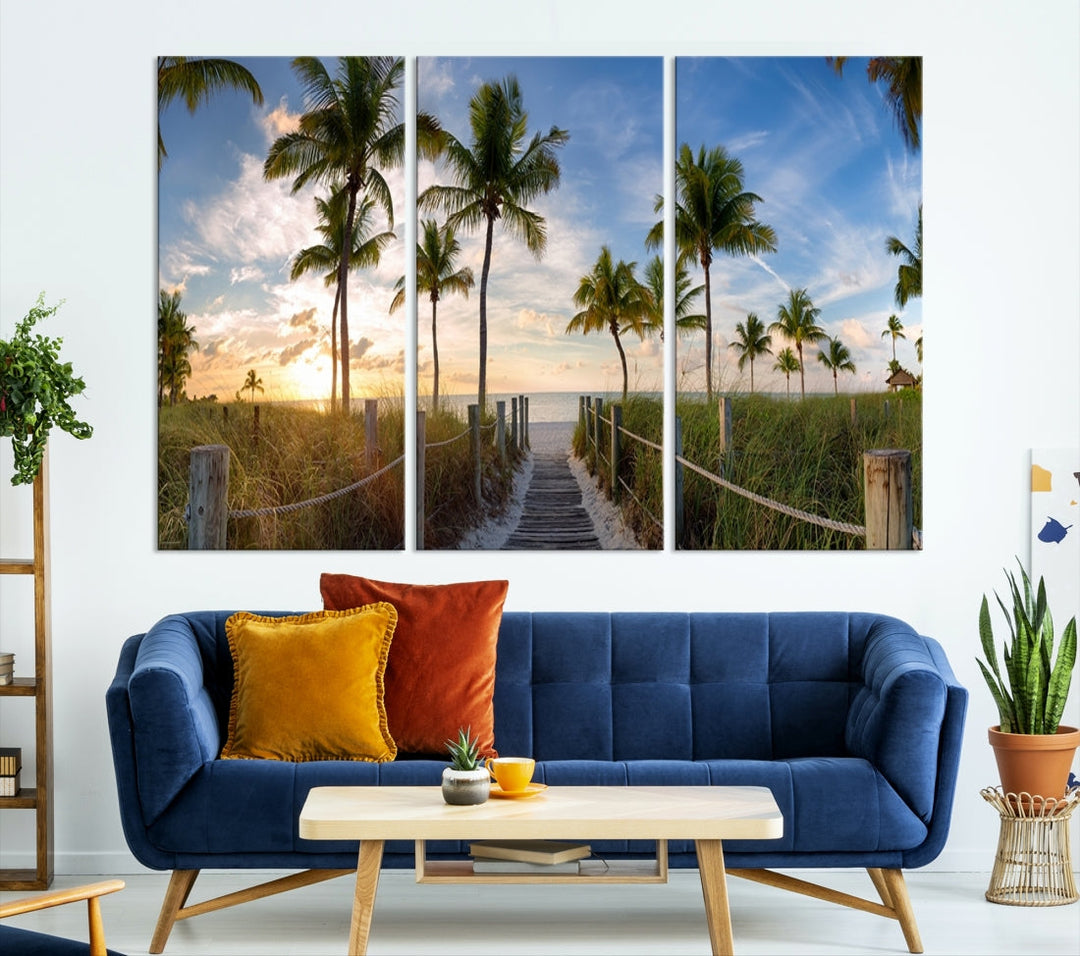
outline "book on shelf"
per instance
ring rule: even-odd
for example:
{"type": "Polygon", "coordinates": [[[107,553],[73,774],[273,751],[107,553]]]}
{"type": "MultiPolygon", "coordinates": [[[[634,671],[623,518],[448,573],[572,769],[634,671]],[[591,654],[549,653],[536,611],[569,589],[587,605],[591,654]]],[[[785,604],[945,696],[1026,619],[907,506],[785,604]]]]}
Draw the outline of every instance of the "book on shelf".
{"type": "Polygon", "coordinates": [[[0,651],[0,666],[5,665],[13,665],[15,656],[14,652],[10,652],[0,651]]]}
{"type": "Polygon", "coordinates": [[[0,797],[13,797],[17,795],[20,789],[20,772],[10,775],[0,775],[0,797]]]}
{"type": "Polygon", "coordinates": [[[518,860],[486,859],[473,857],[473,873],[519,873],[536,874],[571,873],[575,874],[579,872],[579,861],[575,860],[559,863],[534,863],[518,860]]]}
{"type": "Polygon", "coordinates": [[[591,846],[587,844],[574,843],[546,840],[533,840],[529,841],[483,841],[469,844],[469,853],[476,860],[506,860],[533,863],[547,866],[579,860],[591,855],[591,846]]]}
{"type": "Polygon", "coordinates": [[[18,773],[22,766],[22,761],[21,748],[0,748],[0,776],[6,777],[13,776],[18,773]]]}

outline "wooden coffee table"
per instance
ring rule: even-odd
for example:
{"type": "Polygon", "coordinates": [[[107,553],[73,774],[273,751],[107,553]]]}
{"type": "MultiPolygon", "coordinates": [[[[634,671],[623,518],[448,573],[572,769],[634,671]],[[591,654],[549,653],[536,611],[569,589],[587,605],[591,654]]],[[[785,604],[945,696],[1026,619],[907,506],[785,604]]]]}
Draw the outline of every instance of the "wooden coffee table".
{"type": "Polygon", "coordinates": [[[494,799],[478,806],[446,806],[438,787],[372,787],[314,787],[300,814],[299,836],[311,840],[359,839],[360,845],[348,953],[363,955],[366,951],[385,840],[416,840],[416,877],[418,882],[531,883],[544,882],[666,882],[668,839],[695,840],[712,953],[732,954],[733,945],[721,840],[730,839],[776,839],[783,835],[783,818],[768,788],[753,787],[551,787],[538,796],[525,799],[494,799]],[[467,840],[545,839],[568,840],[638,839],[658,841],[656,861],[616,861],[576,874],[473,873],[471,861],[443,862],[425,860],[425,841],[438,839],[467,840]]]}

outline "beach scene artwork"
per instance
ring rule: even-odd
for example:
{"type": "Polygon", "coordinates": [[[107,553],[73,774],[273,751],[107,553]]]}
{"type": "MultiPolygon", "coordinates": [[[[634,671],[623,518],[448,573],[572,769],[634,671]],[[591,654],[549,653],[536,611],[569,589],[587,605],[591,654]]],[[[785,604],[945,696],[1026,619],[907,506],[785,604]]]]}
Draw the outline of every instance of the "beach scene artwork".
{"type": "Polygon", "coordinates": [[[674,372],[676,379],[676,548],[696,550],[839,550],[873,548],[922,548],[922,63],[920,57],[678,57],[676,61],[674,222],[676,254],[674,372]]]}
{"type": "Polygon", "coordinates": [[[417,61],[417,135],[416,288],[418,445],[418,549],[574,550],[663,548],[663,513],[664,270],[661,244],[648,241],[663,185],[663,60],[658,57],[421,58],[417,61]],[[424,129],[439,131],[425,142],[424,129]]]}
{"type": "Polygon", "coordinates": [[[159,433],[159,549],[398,549],[404,547],[404,410],[406,330],[403,312],[392,312],[396,283],[405,271],[405,190],[404,61],[401,57],[198,58],[158,57],[158,315],[157,398],[159,433]]]}

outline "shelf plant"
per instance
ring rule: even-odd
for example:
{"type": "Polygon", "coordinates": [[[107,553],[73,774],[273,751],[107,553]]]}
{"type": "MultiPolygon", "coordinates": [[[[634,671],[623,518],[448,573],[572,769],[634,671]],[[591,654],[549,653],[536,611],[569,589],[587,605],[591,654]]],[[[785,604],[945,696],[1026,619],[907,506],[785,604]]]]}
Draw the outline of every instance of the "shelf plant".
{"type": "Polygon", "coordinates": [[[1080,739],[1080,730],[1060,724],[1070,687],[1077,651],[1077,630],[1075,616],[1066,624],[1055,652],[1055,628],[1042,577],[1035,589],[1021,564],[1019,584],[1015,575],[1006,571],[1012,606],[994,592],[1010,631],[1009,641],[1003,644],[1003,674],[995,646],[988,599],[984,594],[979,612],[979,636],[985,660],[976,659],[999,712],[999,725],[989,730],[1005,792],[1057,797],[1063,795],[1073,754],[1080,739]],[[1049,779],[1018,777],[1002,763],[1010,761],[1009,755],[1021,754],[1019,774],[1031,772],[1051,759],[1057,763],[1049,779]]]}
{"type": "Polygon", "coordinates": [[[45,307],[43,291],[23,319],[18,323],[10,340],[0,340],[0,437],[11,437],[14,454],[14,473],[11,479],[13,485],[32,483],[39,471],[50,430],[57,427],[79,439],[90,438],[93,428],[78,418],[68,402],[70,398],[83,392],[85,385],[83,379],[74,373],[71,363],[60,361],[61,339],[33,333],[35,324],[54,315],[64,300],[51,307],[45,307]]]}

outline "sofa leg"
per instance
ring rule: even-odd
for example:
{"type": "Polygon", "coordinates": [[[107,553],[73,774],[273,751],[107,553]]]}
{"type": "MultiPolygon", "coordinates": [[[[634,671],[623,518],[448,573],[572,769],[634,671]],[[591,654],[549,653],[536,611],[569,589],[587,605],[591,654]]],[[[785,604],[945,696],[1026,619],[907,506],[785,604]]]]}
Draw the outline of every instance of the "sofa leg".
{"type": "Polygon", "coordinates": [[[148,952],[152,954],[159,954],[163,952],[170,933],[180,911],[185,904],[200,870],[173,870],[148,952]]]}
{"type": "Polygon", "coordinates": [[[885,889],[879,886],[874,870],[867,870],[879,891],[886,906],[893,910],[901,928],[910,952],[917,954],[924,951],[902,870],[896,868],[877,871],[885,889]]]}

